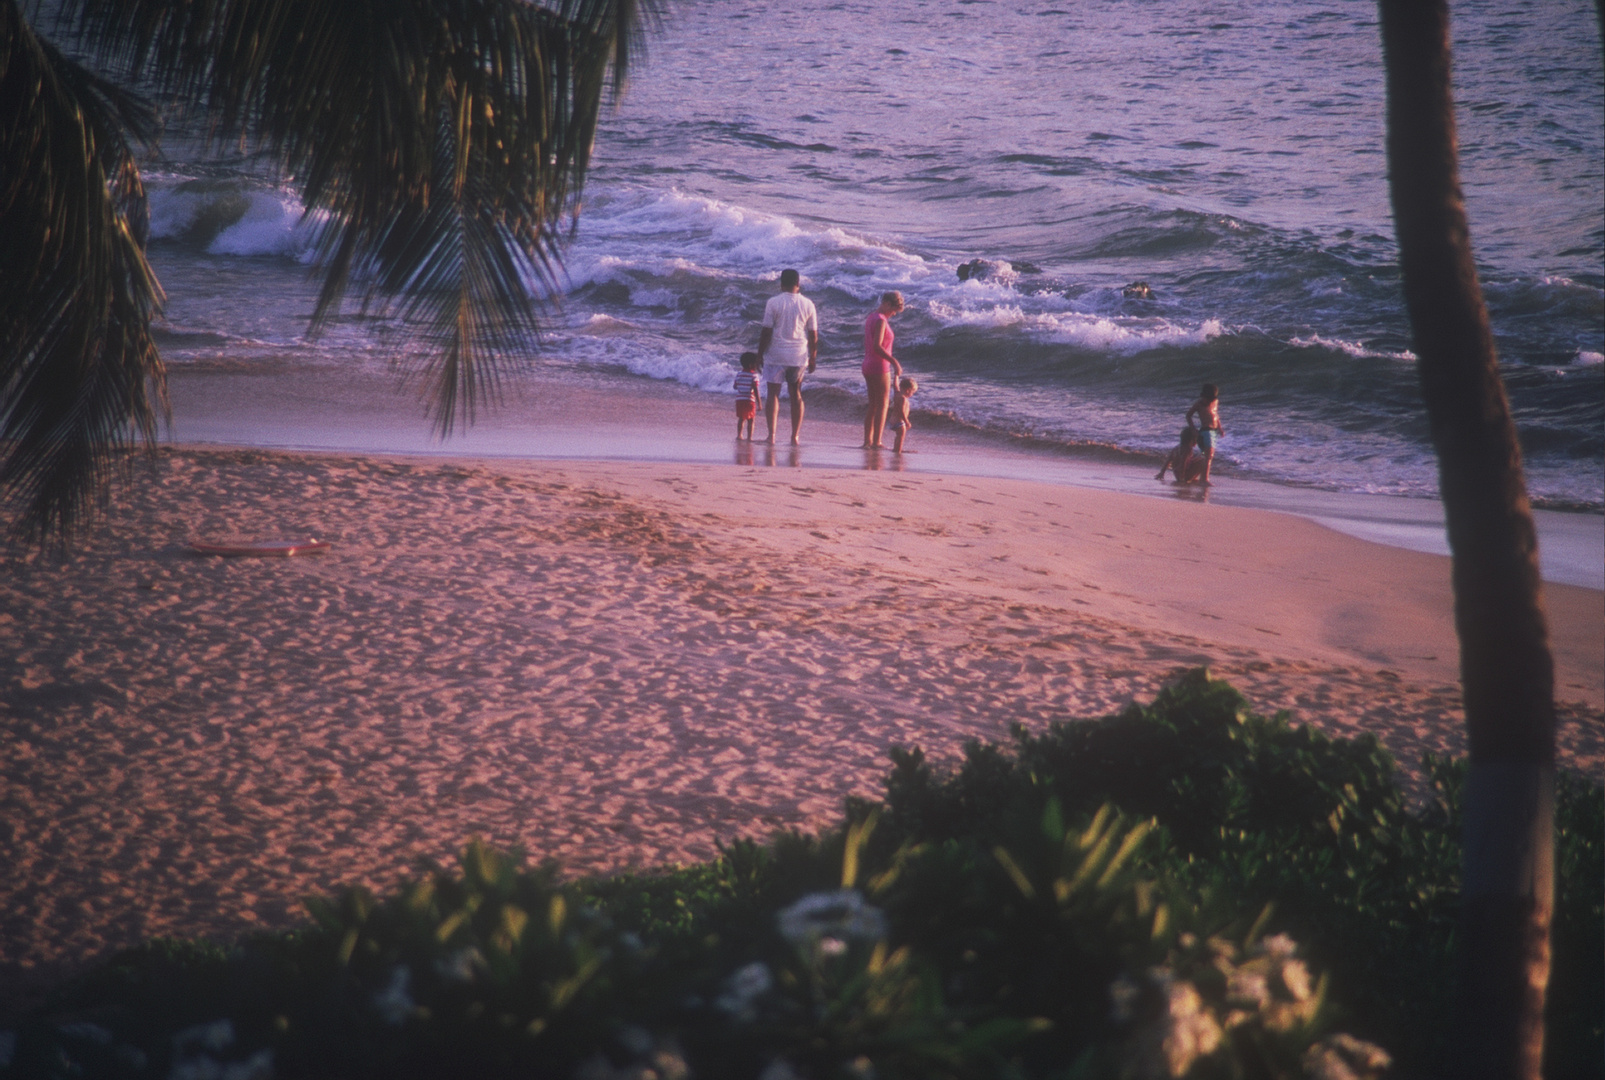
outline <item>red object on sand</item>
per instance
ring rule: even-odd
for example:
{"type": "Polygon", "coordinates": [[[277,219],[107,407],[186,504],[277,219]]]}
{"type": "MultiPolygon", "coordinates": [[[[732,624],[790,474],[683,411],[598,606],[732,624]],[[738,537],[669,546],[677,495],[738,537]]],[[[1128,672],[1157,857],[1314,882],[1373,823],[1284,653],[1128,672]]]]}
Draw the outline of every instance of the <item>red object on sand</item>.
{"type": "Polygon", "coordinates": [[[189,547],[198,554],[226,556],[253,556],[284,557],[300,554],[325,552],[332,546],[330,542],[309,538],[298,540],[281,540],[250,542],[218,543],[191,541],[189,547]]]}

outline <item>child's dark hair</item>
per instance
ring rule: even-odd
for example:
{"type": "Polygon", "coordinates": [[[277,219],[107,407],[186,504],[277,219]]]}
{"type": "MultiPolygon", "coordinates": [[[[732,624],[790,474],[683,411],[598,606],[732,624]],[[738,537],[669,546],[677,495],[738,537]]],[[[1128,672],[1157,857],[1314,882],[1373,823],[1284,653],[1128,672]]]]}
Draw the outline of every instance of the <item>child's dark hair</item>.
{"type": "Polygon", "coordinates": [[[1198,444],[1198,431],[1190,424],[1181,430],[1179,437],[1181,447],[1190,450],[1198,444]]]}
{"type": "Polygon", "coordinates": [[[757,352],[749,351],[741,354],[740,359],[740,364],[743,370],[748,371],[754,371],[759,369],[761,365],[761,358],[757,352]]]}
{"type": "Polygon", "coordinates": [[[1201,397],[1210,400],[1218,399],[1219,393],[1217,384],[1204,384],[1201,391],[1201,397]]]}

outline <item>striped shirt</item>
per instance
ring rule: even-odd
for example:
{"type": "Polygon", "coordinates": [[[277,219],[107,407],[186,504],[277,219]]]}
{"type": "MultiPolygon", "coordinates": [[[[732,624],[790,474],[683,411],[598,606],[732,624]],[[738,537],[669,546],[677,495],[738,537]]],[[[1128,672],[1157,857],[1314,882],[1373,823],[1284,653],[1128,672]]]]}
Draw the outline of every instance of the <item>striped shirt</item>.
{"type": "Polygon", "coordinates": [[[743,370],[735,378],[733,387],[737,400],[745,399],[755,402],[759,402],[759,373],[743,370]]]}

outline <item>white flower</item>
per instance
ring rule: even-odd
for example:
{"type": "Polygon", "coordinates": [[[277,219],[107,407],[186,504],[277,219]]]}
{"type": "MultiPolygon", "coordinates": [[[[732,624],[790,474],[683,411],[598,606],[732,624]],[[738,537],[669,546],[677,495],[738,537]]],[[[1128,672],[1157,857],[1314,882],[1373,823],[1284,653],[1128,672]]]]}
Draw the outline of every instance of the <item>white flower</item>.
{"type": "Polygon", "coordinates": [[[1294,999],[1301,1002],[1306,1001],[1311,997],[1310,975],[1303,962],[1295,959],[1289,959],[1283,962],[1281,969],[1282,981],[1294,999]]]}
{"type": "Polygon", "coordinates": [[[1127,975],[1121,974],[1111,986],[1110,991],[1113,1018],[1118,1022],[1127,1022],[1135,1018],[1135,1007],[1141,994],[1141,987],[1127,975]]]}
{"type": "Polygon", "coordinates": [[[801,945],[827,937],[842,939],[879,940],[886,936],[885,916],[879,909],[865,903],[863,898],[856,890],[842,889],[836,891],[809,894],[780,912],[777,917],[780,934],[794,945],[801,945]]]}
{"type": "Polygon", "coordinates": [[[844,954],[847,950],[847,943],[836,937],[827,936],[820,939],[817,944],[817,950],[820,955],[827,956],[838,956],[844,954]]]}
{"type": "Polygon", "coordinates": [[[1286,959],[1291,958],[1295,955],[1297,948],[1296,942],[1287,935],[1283,934],[1277,934],[1263,939],[1260,943],[1260,951],[1269,956],[1280,959],[1286,959]]]}
{"type": "Polygon", "coordinates": [[[652,1056],[652,1065],[659,1080],[690,1080],[692,1074],[691,1070],[678,1046],[671,1044],[658,1049],[652,1056]]]}
{"type": "Polygon", "coordinates": [[[1218,1048],[1222,1035],[1219,1025],[1203,1004],[1195,988],[1189,982],[1177,981],[1167,988],[1168,1020],[1162,1044],[1164,1056],[1172,1077],[1182,1077],[1189,1071],[1196,1060],[1212,1053],[1218,1048]]]}
{"type": "Polygon", "coordinates": [[[758,1080],[805,1080],[785,1059],[775,1058],[759,1075],[758,1080]]]}
{"type": "Polygon", "coordinates": [[[1391,1065],[1391,1057],[1382,1048],[1344,1033],[1337,1033],[1310,1047],[1302,1062],[1305,1075],[1309,1080],[1374,1080],[1391,1065]]]}
{"type": "Polygon", "coordinates": [[[476,969],[484,964],[483,956],[476,947],[468,947],[455,950],[437,959],[433,965],[436,972],[443,978],[454,981],[468,983],[474,981],[476,969]]]}
{"type": "Polygon", "coordinates": [[[774,981],[768,966],[760,961],[746,965],[726,979],[724,992],[715,1001],[716,1007],[740,1020],[750,1021],[756,1017],[756,1000],[772,988],[774,981]]]}
{"type": "Polygon", "coordinates": [[[273,1075],[272,1062],[272,1051],[264,1048],[244,1061],[228,1065],[223,1071],[221,1080],[272,1080],[273,1075]]]}
{"type": "Polygon", "coordinates": [[[1270,999],[1270,991],[1268,981],[1263,973],[1247,968],[1236,968],[1228,972],[1227,987],[1227,996],[1231,1001],[1252,1005],[1255,1010],[1263,1008],[1270,999]]]}
{"type": "Polygon", "coordinates": [[[404,966],[398,966],[393,971],[389,985],[382,991],[376,993],[373,998],[373,1006],[382,1018],[391,1025],[400,1026],[410,1017],[415,1006],[408,990],[410,979],[410,970],[404,966]]]}
{"type": "Polygon", "coordinates": [[[1134,1075],[1155,1080],[1184,1077],[1198,1059],[1212,1054],[1220,1045],[1223,1033],[1219,1024],[1191,983],[1175,978],[1169,968],[1157,967],[1149,971],[1149,978],[1163,992],[1165,1007],[1163,1014],[1141,1027],[1134,1036],[1130,1066],[1134,1075]]]}

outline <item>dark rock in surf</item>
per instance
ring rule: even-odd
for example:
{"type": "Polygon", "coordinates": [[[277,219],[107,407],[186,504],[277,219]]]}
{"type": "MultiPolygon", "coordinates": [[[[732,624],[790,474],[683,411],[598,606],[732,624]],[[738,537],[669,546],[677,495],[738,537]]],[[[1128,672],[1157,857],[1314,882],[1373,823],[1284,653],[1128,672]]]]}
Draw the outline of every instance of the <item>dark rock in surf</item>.
{"type": "Polygon", "coordinates": [[[980,280],[992,277],[1007,278],[1013,276],[1038,274],[1042,273],[1041,268],[1029,262],[1018,262],[998,261],[976,258],[958,265],[956,271],[959,281],[980,280]]]}

